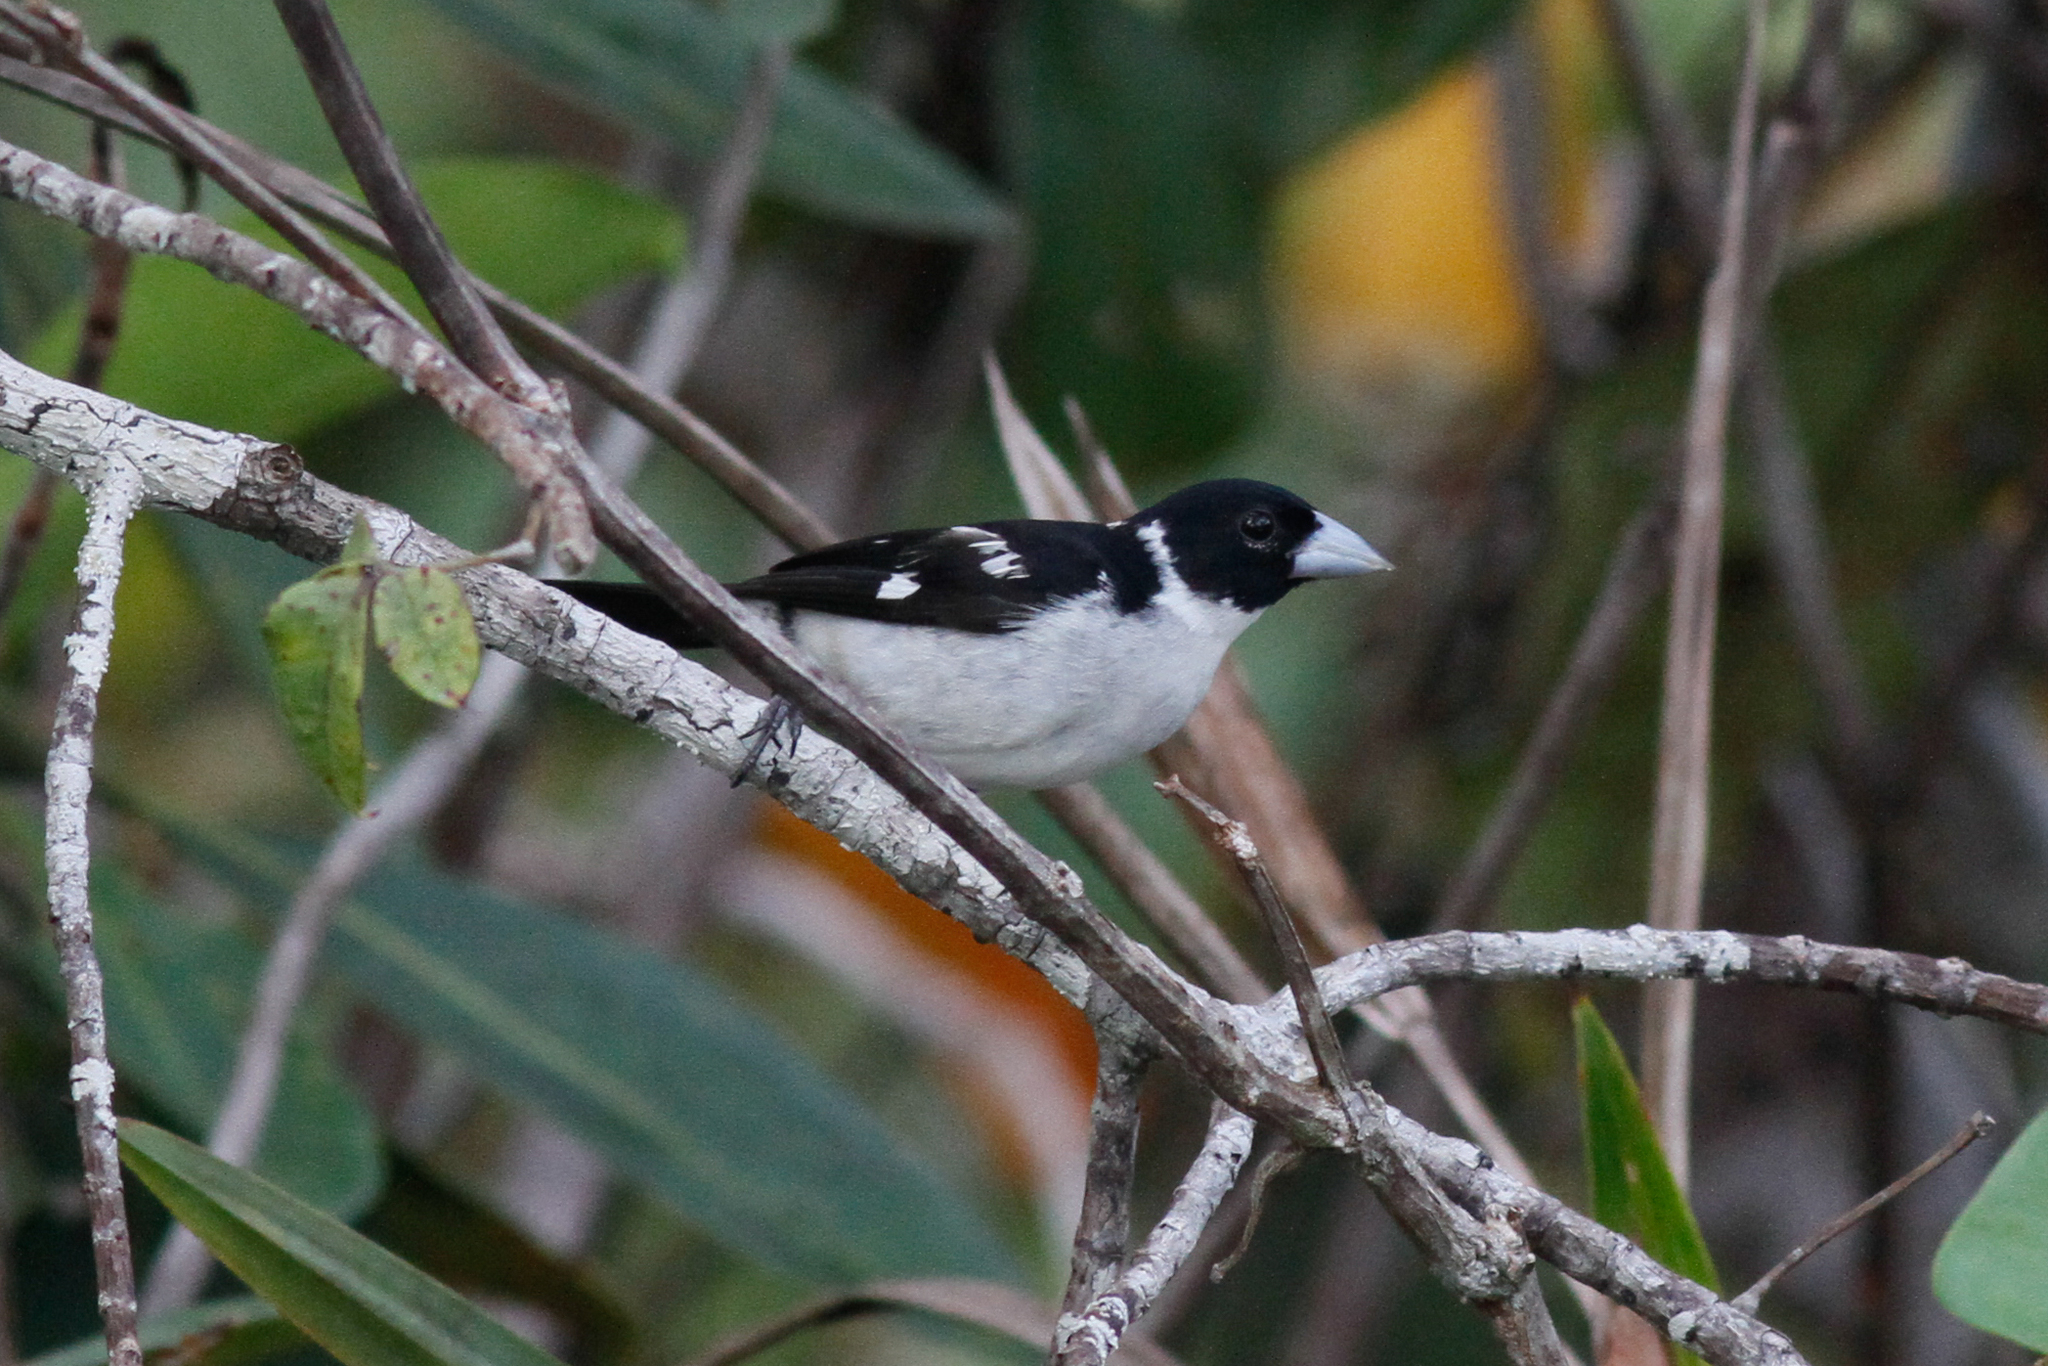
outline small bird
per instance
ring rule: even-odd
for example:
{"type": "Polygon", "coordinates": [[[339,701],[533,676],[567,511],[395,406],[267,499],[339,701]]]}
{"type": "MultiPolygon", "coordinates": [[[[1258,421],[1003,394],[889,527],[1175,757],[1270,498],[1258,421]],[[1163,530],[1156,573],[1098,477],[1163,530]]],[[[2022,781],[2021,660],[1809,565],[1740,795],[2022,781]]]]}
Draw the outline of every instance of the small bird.
{"type": "MultiPolygon", "coordinates": [[[[1284,489],[1252,480],[1222,479],[1193,485],[1117,523],[1015,520],[876,534],[793,556],[759,577],[729,586],[735,596],[767,605],[788,637],[926,753],[972,787],[1046,788],[1081,781],[1157,745],[1182,726],[1208,689],[1227,648],[1263,611],[1305,580],[1351,576],[1392,567],[1363,538],[1284,489]]],[[[642,584],[560,580],[552,585],[632,629],[681,649],[713,643],[642,584]]]]}

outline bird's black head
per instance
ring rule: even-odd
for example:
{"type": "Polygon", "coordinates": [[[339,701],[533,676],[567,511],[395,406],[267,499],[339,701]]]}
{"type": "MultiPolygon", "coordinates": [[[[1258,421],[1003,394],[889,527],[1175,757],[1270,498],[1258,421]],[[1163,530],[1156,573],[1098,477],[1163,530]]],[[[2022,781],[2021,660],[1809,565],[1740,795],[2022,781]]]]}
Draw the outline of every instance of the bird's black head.
{"type": "Polygon", "coordinates": [[[1161,535],[1176,572],[1192,591],[1252,612],[1273,605],[1295,585],[1310,578],[1343,577],[1391,567],[1362,538],[1283,488],[1250,479],[1224,479],[1195,484],[1134,515],[1130,524],[1143,535],[1161,535]]]}

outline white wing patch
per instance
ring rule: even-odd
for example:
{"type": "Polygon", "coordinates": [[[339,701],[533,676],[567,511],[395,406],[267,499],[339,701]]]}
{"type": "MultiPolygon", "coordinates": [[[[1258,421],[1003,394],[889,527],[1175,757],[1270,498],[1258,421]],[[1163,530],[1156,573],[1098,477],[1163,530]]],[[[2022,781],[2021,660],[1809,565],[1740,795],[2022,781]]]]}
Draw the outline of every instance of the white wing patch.
{"type": "Polygon", "coordinates": [[[975,527],[954,527],[950,532],[966,537],[969,547],[982,557],[979,568],[990,577],[1005,579],[1023,579],[1030,575],[1021,558],[1004,539],[975,527]]]}
{"type": "Polygon", "coordinates": [[[1004,546],[999,553],[986,554],[981,566],[983,571],[992,577],[1008,579],[1029,577],[1018,554],[1004,546]]]}
{"type": "Polygon", "coordinates": [[[899,572],[892,575],[877,588],[875,596],[879,601],[892,601],[904,599],[915,594],[921,586],[915,574],[906,572],[899,572]]]}

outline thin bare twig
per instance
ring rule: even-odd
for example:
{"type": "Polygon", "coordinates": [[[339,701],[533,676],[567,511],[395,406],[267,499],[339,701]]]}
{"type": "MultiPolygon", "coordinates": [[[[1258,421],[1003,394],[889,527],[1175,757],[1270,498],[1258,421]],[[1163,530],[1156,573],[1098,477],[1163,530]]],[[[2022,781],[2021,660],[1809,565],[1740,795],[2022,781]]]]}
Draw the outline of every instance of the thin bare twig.
{"type": "Polygon", "coordinates": [[[1135,1171],[1140,1120],[1138,1092],[1156,1054],[1156,1044],[1145,1032],[1113,1027],[1097,1034],[1097,1083],[1090,1116],[1090,1135],[1083,1200],[1073,1239],[1069,1278],[1062,1301],[1061,1314],[1077,1313],[1112,1283],[1126,1256],[1130,1234],[1130,1200],[1135,1171]]]}
{"type": "MultiPolygon", "coordinates": [[[[731,277],[739,235],[773,126],[779,98],[793,55],[785,43],[764,48],[754,59],[733,126],[712,169],[694,216],[688,269],[673,274],[650,310],[630,364],[637,386],[662,395],[671,394],[691,369],[731,277]]],[[[634,464],[652,429],[617,407],[605,419],[591,445],[593,458],[612,471],[634,464]]]]}
{"type": "Polygon", "coordinates": [[[1253,1140],[1256,1125],[1251,1118],[1219,1102],[1213,1106],[1201,1151],[1189,1166],[1158,1223],[1121,1270],[1114,1284],[1101,1292],[1077,1313],[1063,1314],[1056,1332],[1055,1366],[1101,1366],[1150,1307],[1171,1277],[1190,1257],[1224,1197],[1234,1185],[1253,1140]]]}
{"type": "Polygon", "coordinates": [[[349,165],[392,245],[399,261],[458,356],[475,373],[507,397],[538,408],[553,401],[546,386],[512,346],[457,263],[437,223],[428,212],[385,129],[325,0],[275,0],[276,10],[297,51],[315,95],[349,165]]]}
{"type": "Polygon", "coordinates": [[[1091,784],[1077,784],[1038,792],[1040,801],[1103,867],[1111,880],[1209,988],[1238,1003],[1262,1000],[1270,993],[1265,983],[1169,869],[1091,784]]]}
{"type": "Polygon", "coordinates": [[[100,1307],[111,1366],[141,1366],[134,1271],[113,1108],[115,1073],[108,1056],[102,974],[94,952],[89,885],[90,854],[88,821],[99,692],[107,668],[126,529],[142,498],[142,478],[131,465],[115,464],[91,493],[88,527],[76,559],[80,597],[74,627],[65,644],[70,673],[59,695],[45,773],[48,899],[63,984],[71,1048],[70,1082],[84,1169],[83,1188],[90,1221],[100,1307]]]}
{"type": "MultiPolygon", "coordinates": [[[[1449,981],[1477,982],[1694,980],[1715,983],[1740,982],[1848,993],[1945,1015],[1968,1015],[2032,1033],[2048,1033],[2048,987],[1978,970],[1964,962],[1891,950],[1822,943],[1799,936],[1775,937],[1719,931],[1657,931],[1639,925],[1626,930],[1578,930],[1510,933],[1453,931],[1383,944],[1318,969],[1325,1000],[1337,1009],[1403,986],[1449,981]]],[[[1259,1008],[1276,1023],[1292,1012],[1277,997],[1259,1008]]]]}
{"type": "MultiPolygon", "coordinates": [[[[1721,221],[1718,257],[1703,309],[1686,432],[1665,667],[1647,921],[1659,929],[1691,929],[1699,924],[1707,845],[1709,758],[1728,417],[1744,333],[1741,306],[1748,296],[1750,199],[1768,0],[1750,0],[1743,72],[1730,145],[1730,178],[1721,221]]],[[[1646,996],[1642,1064],[1645,1097],[1675,1178],[1683,1189],[1690,1172],[1688,1117],[1694,991],[1688,983],[1654,986],[1646,996]]]]}
{"type": "Polygon", "coordinates": [[[1231,818],[1175,777],[1154,784],[1160,794],[1184,804],[1208,825],[1212,839],[1230,856],[1251,888],[1266,929],[1278,953],[1287,986],[1294,999],[1303,1036],[1322,1082],[1340,1097],[1353,1088],[1348,1065],[1299,932],[1244,824],[1231,818]]]}
{"type": "Polygon", "coordinates": [[[1746,1290],[1730,1301],[1731,1306],[1745,1313],[1756,1313],[1763,1296],[1788,1272],[1922,1180],[1995,1128],[1995,1122],[1983,1112],[1977,1112],[1938,1150],[1902,1176],[1840,1216],[1791,1251],[1746,1290]]]}
{"type": "Polygon", "coordinates": [[[1306,1153],[1299,1146],[1283,1142],[1270,1150],[1256,1166],[1246,1189],[1246,1211],[1234,1245],[1211,1265],[1208,1275],[1211,1283],[1219,1283],[1226,1278],[1249,1250],[1264,1209],[1265,1195],[1273,1180],[1297,1166],[1306,1153]]]}
{"type": "MultiPolygon", "coordinates": [[[[1825,535],[1805,458],[1774,355],[1761,343],[1736,391],[1739,417],[1757,463],[1765,541],[1804,664],[1820,699],[1834,749],[1855,768],[1874,762],[1875,714],[1846,640],[1831,577],[1825,535]]],[[[1798,76],[1771,123],[1756,180],[1759,203],[1750,229],[1755,290],[1765,290],[1774,270],[1772,260],[1800,191],[1811,182],[1832,126],[1846,4],[1827,0],[1811,10],[1798,76]]],[[[1714,171],[1680,102],[1652,65],[1624,0],[1600,0],[1599,9],[1633,101],[1650,130],[1657,165],[1678,204],[1687,242],[1702,259],[1713,241],[1714,171]]],[[[1760,316],[1760,301],[1752,298],[1741,311],[1748,317],[1760,316]]]]}
{"type": "Polygon", "coordinates": [[[1299,933],[1247,829],[1174,778],[1154,786],[1200,816],[1248,883],[1278,953],[1305,1043],[1320,1080],[1339,1101],[1354,1130],[1363,1171],[1392,1215],[1413,1237],[1438,1277],[1469,1303],[1489,1305],[1488,1318],[1495,1318],[1502,1302],[1520,1299],[1517,1287],[1534,1265],[1518,1237],[1457,1209],[1403,1152],[1386,1142],[1391,1109],[1373,1088],[1351,1077],[1345,1056],[1299,933]]]}

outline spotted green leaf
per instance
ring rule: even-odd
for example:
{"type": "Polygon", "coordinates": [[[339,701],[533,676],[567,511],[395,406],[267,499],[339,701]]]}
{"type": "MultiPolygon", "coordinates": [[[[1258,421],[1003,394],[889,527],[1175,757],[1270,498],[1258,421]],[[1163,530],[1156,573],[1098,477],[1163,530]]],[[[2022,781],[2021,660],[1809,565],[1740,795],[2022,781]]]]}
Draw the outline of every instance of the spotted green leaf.
{"type": "Polygon", "coordinates": [[[481,652],[473,620],[458,583],[446,571],[422,566],[404,567],[388,566],[379,573],[372,599],[371,617],[375,641],[398,679],[423,698],[445,707],[458,707],[465,701],[479,671],[481,652]]]}
{"type": "Polygon", "coordinates": [[[288,728],[299,751],[324,784],[352,811],[360,811],[366,798],[366,763],[360,710],[367,650],[370,567],[361,563],[336,565],[284,590],[266,614],[262,630],[271,656],[274,687],[288,728]]]}

